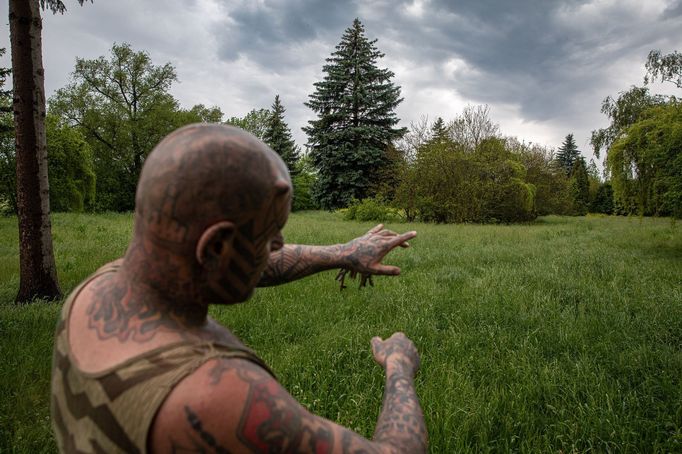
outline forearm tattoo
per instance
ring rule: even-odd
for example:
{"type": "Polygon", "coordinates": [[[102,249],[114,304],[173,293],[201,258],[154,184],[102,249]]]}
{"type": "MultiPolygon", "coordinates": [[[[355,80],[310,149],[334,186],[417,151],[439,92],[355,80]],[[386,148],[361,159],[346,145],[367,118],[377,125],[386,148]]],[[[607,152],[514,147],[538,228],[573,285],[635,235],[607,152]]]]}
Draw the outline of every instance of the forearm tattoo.
{"type": "MultiPolygon", "coordinates": [[[[237,378],[248,385],[246,400],[236,428],[236,437],[244,445],[255,452],[306,452],[320,454],[332,453],[335,448],[346,454],[368,454],[380,452],[381,444],[390,447],[390,451],[417,453],[424,452],[426,445],[426,431],[411,381],[398,371],[388,380],[383,409],[374,441],[370,441],[350,431],[309,413],[270,377],[263,372],[251,370],[229,360],[219,360],[209,373],[212,385],[218,385],[226,374],[235,374],[237,378]]],[[[185,412],[188,432],[195,448],[200,447],[208,451],[229,452],[227,448],[220,445],[215,434],[209,433],[200,417],[190,406],[185,406],[185,412]]]]}
{"type": "Polygon", "coordinates": [[[373,439],[378,442],[385,442],[397,447],[401,447],[405,452],[418,453],[426,452],[427,442],[427,432],[423,416],[414,387],[411,376],[398,369],[387,376],[383,407],[377,425],[373,439]]]}
{"type": "Polygon", "coordinates": [[[329,246],[285,245],[283,248],[270,254],[268,264],[258,284],[260,287],[277,285],[292,281],[322,271],[343,266],[343,260],[344,246],[339,245],[329,246]]]}

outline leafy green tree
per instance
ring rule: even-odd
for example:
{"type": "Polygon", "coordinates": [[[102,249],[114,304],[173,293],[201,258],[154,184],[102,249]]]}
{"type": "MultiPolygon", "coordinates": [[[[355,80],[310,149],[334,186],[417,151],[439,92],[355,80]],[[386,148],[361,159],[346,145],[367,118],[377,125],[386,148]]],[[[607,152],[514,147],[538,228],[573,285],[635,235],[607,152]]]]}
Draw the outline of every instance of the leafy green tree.
{"type": "Polygon", "coordinates": [[[535,144],[520,143],[516,138],[506,138],[506,146],[523,165],[526,170],[525,181],[535,187],[535,212],[540,216],[551,214],[567,215],[572,213],[573,207],[573,197],[571,191],[570,181],[562,169],[557,166],[553,151],[535,144]]]}
{"type": "Polygon", "coordinates": [[[567,135],[564,141],[557,151],[556,158],[558,164],[564,171],[566,175],[571,175],[573,172],[573,166],[580,156],[580,152],[576,144],[572,133],[567,135]]]}
{"type": "Polygon", "coordinates": [[[481,141],[473,153],[463,145],[449,139],[445,141],[430,141],[421,148],[414,164],[410,166],[397,190],[395,205],[404,210],[408,218],[418,217],[425,222],[514,222],[532,220],[535,216],[535,186],[526,181],[526,170],[522,162],[508,149],[504,140],[497,138],[489,138],[481,141]]]}
{"type": "Polygon", "coordinates": [[[60,124],[59,118],[53,115],[48,115],[46,123],[47,138],[48,163],[50,170],[50,204],[53,211],[81,211],[92,208],[95,200],[95,175],[93,163],[92,151],[79,129],[60,124]]]}
{"type": "Polygon", "coordinates": [[[68,86],[57,91],[50,101],[50,111],[72,126],[79,126],[93,151],[97,182],[97,208],[120,211],[133,209],[136,183],[146,156],[165,135],[185,123],[194,121],[199,117],[186,113],[182,114],[177,102],[167,91],[177,79],[173,66],[169,63],[159,66],[154,65],[147,53],[134,51],[129,44],[114,44],[108,59],[103,56],[93,60],[77,59],[71,82],[68,86]]]}
{"type": "Polygon", "coordinates": [[[269,109],[253,109],[243,117],[232,117],[225,121],[226,124],[238,127],[252,134],[260,140],[264,140],[266,132],[268,128],[268,123],[272,113],[269,109]]]}
{"type": "Polygon", "coordinates": [[[650,108],[641,115],[640,120],[626,129],[622,137],[615,142],[609,151],[606,162],[611,175],[611,182],[613,189],[614,203],[618,211],[625,213],[638,213],[644,215],[653,215],[682,217],[682,104],[673,100],[668,104],[650,108]]]}
{"type": "Polygon", "coordinates": [[[666,55],[662,55],[660,50],[652,50],[649,54],[645,66],[647,70],[644,80],[645,84],[658,80],[662,82],[671,82],[678,88],[682,88],[682,53],[675,51],[666,55]]]}
{"type": "Polygon", "coordinates": [[[591,138],[591,142],[595,154],[598,158],[602,150],[608,150],[617,139],[622,136],[625,130],[630,126],[639,120],[643,112],[652,106],[664,104],[667,99],[663,96],[650,94],[648,88],[644,87],[637,87],[633,86],[630,90],[620,93],[617,99],[613,99],[610,95],[602,101],[601,112],[609,117],[611,123],[608,127],[592,131],[591,138]]]}
{"type": "Polygon", "coordinates": [[[377,65],[378,60],[384,56],[375,46],[376,40],[367,40],[363,24],[356,18],[351,27],[345,31],[340,42],[323,68],[325,75],[323,80],[315,83],[315,92],[311,94],[306,105],[317,114],[317,119],[309,121],[309,126],[302,128],[308,134],[308,143],[314,163],[318,171],[317,200],[324,209],[334,209],[347,206],[353,199],[361,200],[371,196],[371,188],[381,170],[388,162],[386,151],[389,145],[405,133],[407,129],[395,127],[399,120],[394,110],[401,103],[400,89],[390,81],[394,75],[389,69],[380,69],[377,65]]]}
{"type": "Polygon", "coordinates": [[[262,139],[283,159],[293,179],[297,170],[296,164],[299,158],[298,148],[292,138],[290,130],[284,119],[285,108],[281,103],[278,95],[276,95],[272,108],[272,112],[267,122],[267,128],[262,139]]]}
{"type": "Polygon", "coordinates": [[[589,205],[589,182],[586,164],[583,157],[579,156],[574,162],[572,167],[571,184],[574,201],[574,206],[575,214],[582,215],[587,214],[589,205]]]}
{"type": "Polygon", "coordinates": [[[182,119],[182,122],[188,124],[192,122],[217,123],[222,122],[223,114],[220,108],[216,106],[208,107],[202,104],[197,104],[187,111],[185,111],[188,116],[187,120],[182,119]]]}
{"type": "Polygon", "coordinates": [[[600,184],[592,201],[591,202],[589,211],[594,213],[613,214],[614,211],[613,194],[612,186],[608,181],[600,184]]]}
{"type": "Polygon", "coordinates": [[[296,169],[292,178],[294,194],[293,193],[292,210],[294,211],[318,209],[318,207],[313,198],[312,193],[317,178],[315,168],[309,155],[304,155],[297,160],[296,164],[296,169]]]}

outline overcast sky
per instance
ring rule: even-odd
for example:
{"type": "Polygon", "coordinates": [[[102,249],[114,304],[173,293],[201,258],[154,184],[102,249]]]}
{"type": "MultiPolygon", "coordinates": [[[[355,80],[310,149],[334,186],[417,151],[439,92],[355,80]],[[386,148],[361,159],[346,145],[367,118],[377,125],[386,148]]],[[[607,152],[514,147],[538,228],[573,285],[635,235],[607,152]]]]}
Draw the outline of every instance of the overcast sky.
{"type": "MultiPolygon", "coordinates": [[[[314,114],[303,105],[321,77],[324,62],[356,16],[363,22],[368,36],[386,56],[378,64],[395,72],[394,83],[401,86],[404,101],[396,110],[404,127],[424,116],[452,119],[468,104],[489,104],[492,119],[499,124],[503,134],[553,147],[559,146],[568,132],[574,134],[579,147],[590,157],[589,132],[608,123],[599,109],[603,98],[643,82],[645,57],[652,48],[667,53],[682,49],[682,0],[373,0],[243,0],[96,0],[81,7],[75,0],[64,0],[68,10],[63,16],[44,12],[43,49],[47,97],[67,83],[77,57],[92,58],[108,54],[112,44],[125,42],[150,54],[155,64],[172,63],[180,80],[171,91],[185,108],[200,103],[219,106],[226,116],[242,116],[254,108],[269,108],[278,93],[286,109],[286,119],[298,144],[304,145],[306,138],[301,129],[314,114]]],[[[6,0],[0,6],[5,26],[0,47],[9,47],[6,0]]],[[[652,86],[653,92],[675,93],[673,84],[652,86]]],[[[2,66],[10,66],[8,54],[2,60],[2,66]]]]}

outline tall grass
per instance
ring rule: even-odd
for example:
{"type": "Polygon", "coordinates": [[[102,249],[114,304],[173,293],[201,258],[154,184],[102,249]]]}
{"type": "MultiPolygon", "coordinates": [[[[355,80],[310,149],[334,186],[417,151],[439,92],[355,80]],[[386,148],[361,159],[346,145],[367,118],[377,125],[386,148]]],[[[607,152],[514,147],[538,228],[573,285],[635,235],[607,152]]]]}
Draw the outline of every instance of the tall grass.
{"type": "MultiPolygon", "coordinates": [[[[339,290],[330,271],[280,287],[260,289],[246,305],[212,308],[211,315],[235,332],[273,367],[283,385],[310,410],[371,436],[381,403],[383,373],[370,357],[369,338],[401,330],[414,340],[422,355],[422,367],[416,382],[426,417],[432,452],[482,451],[569,452],[579,451],[682,452],[682,232],[670,220],[603,217],[572,218],[546,217],[531,225],[503,226],[399,224],[392,228],[419,232],[410,249],[396,251],[386,260],[403,268],[398,278],[377,277],[373,288],[339,290]]],[[[53,330],[60,304],[41,303],[16,308],[11,302],[19,283],[15,219],[1,219],[0,224],[0,430],[0,452],[37,452],[54,450],[49,424],[49,377],[53,330]]],[[[130,215],[60,215],[54,217],[55,246],[61,286],[66,292],[102,263],[122,255],[131,233],[130,215]]],[[[284,234],[288,242],[319,244],[342,242],[365,232],[371,225],[344,221],[332,214],[312,212],[292,215],[284,234]]]]}

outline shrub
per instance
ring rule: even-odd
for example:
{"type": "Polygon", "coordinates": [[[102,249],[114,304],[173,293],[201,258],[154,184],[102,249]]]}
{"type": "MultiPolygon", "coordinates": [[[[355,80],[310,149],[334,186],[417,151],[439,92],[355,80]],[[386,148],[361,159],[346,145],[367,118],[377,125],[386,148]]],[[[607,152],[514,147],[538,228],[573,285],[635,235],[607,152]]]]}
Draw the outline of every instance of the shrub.
{"type": "Polygon", "coordinates": [[[375,198],[368,198],[361,201],[354,200],[347,209],[342,211],[345,220],[355,220],[363,222],[372,221],[379,222],[396,221],[401,220],[399,212],[395,209],[387,205],[385,201],[380,197],[375,198]]]}

